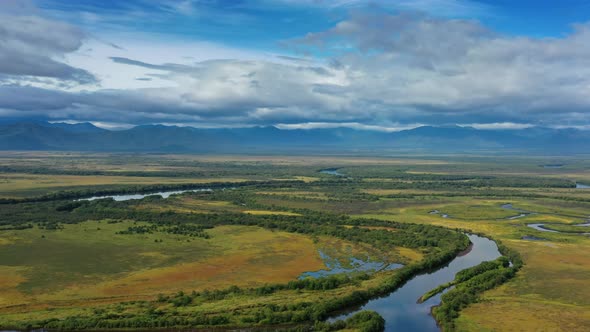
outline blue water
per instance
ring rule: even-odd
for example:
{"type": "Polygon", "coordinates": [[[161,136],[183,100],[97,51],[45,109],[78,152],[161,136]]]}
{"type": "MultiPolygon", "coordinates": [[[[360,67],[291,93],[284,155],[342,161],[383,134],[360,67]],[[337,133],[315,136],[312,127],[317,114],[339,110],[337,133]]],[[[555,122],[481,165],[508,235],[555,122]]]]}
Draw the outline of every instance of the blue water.
{"type": "Polygon", "coordinates": [[[430,313],[431,307],[440,304],[441,293],[420,304],[416,301],[426,292],[452,280],[457,272],[476,265],[484,261],[489,261],[501,256],[495,243],[487,238],[474,235],[468,235],[473,245],[471,251],[464,255],[456,257],[451,263],[435,272],[416,276],[399,289],[384,297],[371,300],[356,310],[331,318],[330,321],[346,318],[362,310],[372,310],[377,312],[386,320],[385,331],[412,331],[428,332],[440,331],[430,313]]]}
{"type": "Polygon", "coordinates": [[[345,175],[337,171],[339,170],[335,168],[330,168],[328,169],[324,169],[319,171],[320,173],[332,175],[337,176],[343,176],[345,175]]]}
{"type": "Polygon", "coordinates": [[[546,239],[533,236],[527,235],[523,236],[520,238],[524,240],[535,241],[546,241],[546,239]]]}
{"type": "Polygon", "coordinates": [[[88,200],[89,201],[108,198],[112,198],[116,201],[122,201],[138,199],[142,199],[146,197],[155,195],[160,196],[165,199],[171,196],[171,195],[180,194],[188,192],[205,192],[212,191],[212,189],[193,189],[189,190],[185,190],[171,191],[160,192],[141,194],[127,194],[115,195],[95,196],[87,198],[78,199],[78,201],[88,200]]]}
{"type": "Polygon", "coordinates": [[[513,220],[525,217],[534,213],[523,210],[522,209],[514,208],[512,204],[511,203],[507,203],[502,205],[501,208],[516,211],[521,213],[519,214],[514,216],[506,217],[505,219],[509,220],[513,220]]]}
{"type": "Polygon", "coordinates": [[[349,267],[343,267],[341,263],[337,260],[333,259],[321,250],[319,252],[320,256],[328,268],[322,270],[306,272],[302,273],[299,279],[304,279],[308,277],[317,278],[343,273],[366,272],[372,273],[373,272],[391,270],[399,268],[403,266],[402,264],[379,262],[373,262],[352,257],[350,260],[349,267]]]}
{"type": "Polygon", "coordinates": [[[555,169],[562,168],[565,166],[562,164],[547,164],[549,165],[545,165],[542,167],[549,169],[555,169]]]}
{"type": "MultiPolygon", "coordinates": [[[[535,223],[531,224],[527,224],[527,226],[536,230],[544,232],[548,232],[566,234],[574,235],[579,234],[586,235],[590,235],[590,233],[581,233],[567,232],[552,230],[544,227],[544,224],[540,223],[535,223]]],[[[590,223],[586,223],[584,224],[580,224],[574,225],[572,226],[576,226],[585,227],[590,226],[590,223]]]]}

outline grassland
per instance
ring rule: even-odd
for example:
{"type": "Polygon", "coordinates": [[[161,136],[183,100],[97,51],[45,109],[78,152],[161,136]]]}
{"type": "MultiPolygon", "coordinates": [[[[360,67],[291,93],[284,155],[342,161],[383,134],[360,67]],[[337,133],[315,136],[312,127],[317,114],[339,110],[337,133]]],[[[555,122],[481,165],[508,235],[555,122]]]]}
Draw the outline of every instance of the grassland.
{"type": "Polygon", "coordinates": [[[246,180],[242,178],[225,177],[219,178],[180,178],[158,177],[115,176],[89,175],[53,175],[49,176],[45,175],[16,173],[0,174],[0,198],[16,198],[38,196],[49,193],[67,190],[94,188],[106,188],[118,185],[122,186],[127,185],[178,184],[194,183],[196,185],[200,185],[215,182],[233,182],[238,183],[246,180]]]}
{"type": "MultiPolygon", "coordinates": [[[[590,254],[590,236],[541,232],[525,226],[530,223],[545,223],[557,230],[568,231],[590,217],[590,190],[567,188],[568,183],[590,181],[590,162],[582,158],[548,157],[499,158],[454,156],[412,156],[407,158],[297,157],[184,156],[180,155],[149,156],[8,153],[0,157],[0,166],[14,168],[0,174],[0,197],[26,197],[75,188],[109,188],[113,186],[257,180],[296,180],[292,186],[252,186],[222,193],[186,195],[158,201],[143,201],[130,204],[129,209],[136,211],[216,214],[229,212],[262,217],[300,216],[312,211],[333,213],[384,220],[466,229],[492,236],[523,256],[525,264],[514,279],[499,287],[485,292],[480,301],[462,310],[456,324],[458,331],[585,331],[590,324],[590,254]],[[341,179],[318,173],[321,168],[337,167],[348,176],[341,179]],[[505,203],[532,214],[516,219],[506,219],[521,212],[502,208],[505,203]],[[562,168],[546,169],[543,164],[565,164],[562,168]],[[538,241],[522,240],[526,235],[542,239],[538,241]]],[[[399,247],[387,254],[369,246],[350,243],[331,237],[319,237],[241,226],[221,226],[206,230],[211,240],[170,234],[120,235],[115,233],[135,224],[131,221],[110,224],[102,220],[63,225],[65,229],[56,231],[37,228],[0,231],[0,322],[6,322],[90,313],[95,309],[116,311],[121,301],[152,300],[160,293],[222,289],[230,286],[251,287],[294,280],[301,272],[321,269],[324,265],[318,255],[318,248],[344,260],[352,256],[390,261],[415,262],[425,258],[425,251],[399,247]]],[[[199,302],[197,307],[174,309],[179,311],[194,310],[204,313],[233,309],[247,311],[261,301],[249,295],[235,294],[225,299],[199,302]]],[[[280,305],[318,301],[316,292],[286,290],[268,295],[263,302],[280,305]]],[[[325,291],[320,297],[326,299],[369,288],[379,283],[379,277],[325,291]]],[[[121,310],[139,313],[142,304],[124,304],[121,310]]],[[[156,306],[164,310],[167,304],[156,306]]]]}
{"type": "MultiPolygon", "coordinates": [[[[215,216],[200,213],[197,220],[186,214],[134,214],[173,218],[185,218],[185,222],[171,223],[127,221],[119,219],[80,222],[72,216],[105,211],[107,205],[111,206],[110,214],[124,211],[128,204],[105,201],[81,203],[77,212],[59,209],[64,224],[39,223],[38,227],[16,228],[21,224],[18,218],[10,217],[15,221],[2,231],[7,249],[0,258],[4,270],[10,277],[2,281],[9,291],[0,310],[0,326],[21,327],[29,321],[35,326],[56,326],[60,328],[118,327],[210,325],[229,324],[240,326],[250,323],[297,322],[308,321],[315,315],[325,315],[332,305],[346,299],[353,302],[361,294],[377,294],[397,271],[376,272],[373,276],[361,273],[354,277],[344,276],[293,283],[301,269],[322,268],[323,262],[317,258],[317,249],[329,254],[330,259],[339,261],[342,266],[352,266],[352,258],[385,262],[405,262],[412,269],[424,269],[422,252],[433,254],[424,266],[430,266],[435,256],[441,262],[468,246],[462,235],[441,229],[433,229],[428,239],[439,241],[439,245],[427,247],[420,245],[426,238],[416,232],[424,227],[399,225],[392,231],[374,235],[360,228],[346,228],[335,226],[308,225],[309,229],[300,228],[300,233],[313,232],[313,237],[279,231],[264,230],[253,226],[220,226],[205,229],[207,233],[179,233],[189,221],[221,220],[238,217],[231,214],[215,216]],[[374,246],[385,238],[410,245],[423,252],[384,243],[386,250],[374,246]],[[276,314],[277,310],[288,311],[286,315],[276,314]],[[160,295],[169,293],[177,289],[176,295],[160,295]],[[351,236],[355,241],[342,240],[351,236]]],[[[300,227],[308,223],[302,218],[286,218],[294,216],[276,215],[283,219],[268,217],[261,222],[268,228],[291,229],[296,223],[300,227]]],[[[51,218],[51,214],[42,212],[37,216],[51,218]]],[[[55,203],[41,203],[51,209],[55,203]]],[[[255,216],[245,219],[255,221],[255,216]]]]}
{"type": "MultiPolygon", "coordinates": [[[[59,230],[49,230],[36,227],[23,230],[0,230],[2,240],[0,247],[0,326],[15,326],[25,321],[85,314],[93,310],[110,310],[125,302],[130,311],[141,312],[141,308],[133,305],[134,301],[153,301],[161,294],[172,294],[181,291],[200,292],[231,287],[254,288],[270,284],[279,284],[294,280],[304,272],[325,269],[327,262],[320,258],[319,251],[327,253],[332,260],[336,260],[343,266],[349,266],[352,258],[390,262],[413,262],[422,258],[422,254],[412,249],[399,247],[396,251],[384,253],[370,246],[326,236],[313,237],[249,226],[220,226],[207,230],[208,238],[158,232],[147,234],[120,234],[131,227],[149,226],[146,222],[102,220],[63,225],[59,230]]],[[[284,292],[273,297],[270,302],[288,303],[306,301],[317,295],[301,296],[300,292],[284,292]]],[[[212,304],[204,303],[201,308],[206,312],[218,307],[235,306],[237,301],[257,301],[248,296],[212,304]]],[[[336,297],[351,292],[351,285],[327,295],[336,297]]],[[[374,283],[367,281],[367,287],[374,283]]]]}
{"type": "Polygon", "coordinates": [[[590,325],[590,289],[588,285],[588,275],[590,275],[590,256],[586,254],[590,248],[590,239],[575,236],[557,237],[550,241],[533,241],[511,240],[505,243],[521,252],[527,264],[515,280],[485,294],[483,300],[464,311],[458,322],[459,330],[468,331],[477,326],[482,330],[497,331],[497,321],[503,321],[507,326],[506,330],[521,331],[525,330],[546,331],[586,331],[590,325]]]}
{"type": "Polygon", "coordinates": [[[384,210],[361,216],[379,218],[385,220],[408,221],[468,229],[493,236],[511,248],[516,249],[523,257],[525,265],[514,280],[496,289],[486,292],[481,301],[462,311],[457,323],[457,331],[585,331],[590,324],[590,290],[588,278],[590,274],[590,257],[587,253],[590,248],[590,237],[574,234],[561,234],[542,232],[526,227],[526,223],[551,222],[562,226],[548,225],[557,229],[569,230],[574,227],[578,230],[583,227],[565,226],[569,223],[580,223],[590,210],[586,210],[574,203],[569,202],[565,203],[545,200],[538,201],[512,200],[516,207],[523,207],[536,211],[545,211],[549,214],[540,213],[515,220],[499,219],[498,208],[505,200],[492,201],[472,199],[465,201],[461,203],[438,203],[431,202],[422,207],[402,208],[384,210]],[[451,217],[445,218],[427,213],[434,209],[449,213],[451,217]],[[541,241],[522,240],[525,235],[545,239],[541,241]],[[553,215],[559,213],[564,215],[553,215]]]}
{"type": "Polygon", "coordinates": [[[266,283],[286,282],[309,270],[318,270],[326,267],[318,255],[317,246],[309,237],[283,232],[273,232],[255,227],[235,226],[221,226],[207,231],[211,239],[192,238],[182,235],[161,233],[141,235],[117,235],[132,225],[143,225],[131,221],[112,224],[105,222],[89,221],[79,224],[65,225],[64,229],[55,231],[36,229],[2,232],[2,237],[11,241],[2,245],[0,252],[0,268],[3,272],[0,284],[0,305],[55,303],[62,301],[80,303],[88,299],[98,298],[115,301],[155,297],[159,293],[170,293],[185,289],[197,290],[221,288],[235,285],[252,287],[266,283]]]}

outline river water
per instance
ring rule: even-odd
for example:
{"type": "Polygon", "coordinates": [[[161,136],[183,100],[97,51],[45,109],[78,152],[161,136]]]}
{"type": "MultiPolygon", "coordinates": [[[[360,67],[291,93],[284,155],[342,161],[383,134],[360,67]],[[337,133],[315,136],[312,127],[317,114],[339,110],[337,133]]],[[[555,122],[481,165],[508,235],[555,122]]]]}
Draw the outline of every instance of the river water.
{"type": "Polygon", "coordinates": [[[86,200],[90,201],[100,199],[112,198],[116,201],[122,201],[138,199],[142,199],[146,197],[155,195],[160,196],[165,199],[175,194],[180,194],[188,192],[208,192],[213,190],[208,188],[204,189],[195,189],[187,190],[169,191],[159,192],[140,194],[127,194],[115,195],[95,196],[87,198],[81,198],[76,201],[82,201],[86,200]]]}
{"type": "Polygon", "coordinates": [[[475,235],[467,235],[473,244],[470,251],[464,255],[458,256],[446,266],[434,272],[416,276],[400,288],[384,297],[371,300],[359,308],[329,319],[333,321],[346,318],[362,310],[372,310],[377,312],[386,320],[385,331],[418,331],[429,332],[440,331],[430,313],[431,307],[440,304],[441,294],[434,296],[423,303],[416,302],[424,293],[442,284],[452,281],[456,273],[464,269],[477,265],[482,262],[496,259],[501,255],[494,241],[475,235]]]}
{"type": "MultiPolygon", "coordinates": [[[[484,261],[489,261],[501,256],[495,242],[484,237],[467,234],[472,244],[470,251],[463,255],[458,256],[447,265],[431,273],[416,276],[409,281],[400,288],[386,296],[368,301],[366,304],[356,309],[329,319],[333,321],[346,318],[362,310],[372,310],[378,312],[386,321],[385,331],[440,331],[430,313],[431,307],[440,304],[441,294],[434,296],[423,303],[417,303],[418,298],[428,291],[453,280],[456,273],[462,270],[476,265],[484,261]]],[[[79,200],[92,200],[110,198],[119,201],[144,198],[148,196],[158,195],[166,199],[172,195],[188,192],[196,192],[209,191],[213,189],[193,189],[189,190],[169,191],[141,194],[132,194],[97,196],[85,198],[79,200]]],[[[338,176],[343,176],[335,169],[327,169],[320,172],[338,176]]],[[[397,268],[401,266],[394,266],[388,268],[397,268]]],[[[314,275],[306,275],[308,276],[319,277],[314,275]]]]}

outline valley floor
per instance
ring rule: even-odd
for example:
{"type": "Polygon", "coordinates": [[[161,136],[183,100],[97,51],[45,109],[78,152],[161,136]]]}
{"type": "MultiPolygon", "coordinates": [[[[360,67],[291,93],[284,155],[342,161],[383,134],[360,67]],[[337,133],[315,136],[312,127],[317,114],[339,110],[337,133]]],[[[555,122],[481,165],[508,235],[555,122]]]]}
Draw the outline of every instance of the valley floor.
{"type": "MultiPolygon", "coordinates": [[[[280,220],[314,215],[317,221],[325,214],[394,222],[442,226],[449,229],[461,229],[490,236],[521,255],[525,264],[512,280],[481,295],[478,300],[460,311],[453,328],[459,331],[585,331],[590,324],[590,237],[582,232],[590,215],[590,189],[575,189],[575,182],[590,183],[590,163],[584,159],[548,157],[499,158],[450,156],[398,158],[311,157],[169,156],[127,156],[123,155],[6,153],[0,159],[0,198],[7,199],[0,207],[0,324],[26,320],[87,314],[93,310],[116,311],[117,304],[125,302],[120,312],[139,312],[144,304],[128,304],[134,301],[157,301],[159,294],[169,296],[181,291],[205,292],[234,286],[253,289],[270,284],[280,284],[295,280],[304,272],[325,269],[328,262],[319,255],[323,253],[345,265],[355,258],[371,261],[408,264],[418,262],[432,252],[426,247],[396,246],[386,253],[376,244],[349,241],[335,237],[240,225],[224,225],[180,232],[170,227],[147,231],[153,221],[136,219],[139,214],[149,217],[154,214],[213,215],[229,214],[280,220]],[[66,215],[73,219],[86,205],[68,206],[73,200],[47,200],[48,195],[66,192],[73,195],[100,190],[119,190],[157,184],[171,185],[192,183],[205,187],[210,182],[225,182],[226,187],[209,193],[190,193],[165,199],[149,197],[144,200],[101,206],[100,214],[85,209],[79,218],[96,217],[72,222],[40,220],[66,215]],[[121,212],[121,207],[134,213],[133,218],[109,217],[109,208],[121,212]],[[325,168],[337,168],[341,176],[319,173],[325,168]],[[544,168],[543,164],[564,164],[559,168],[544,168]],[[542,224],[546,229],[534,229],[528,224],[542,224]],[[256,181],[242,186],[243,181],[256,181]]],[[[264,303],[305,303],[349,294],[355,289],[370,289],[395,272],[389,273],[321,293],[287,291],[268,296],[264,303]]],[[[230,308],[250,314],[238,301],[254,306],[257,298],[250,295],[237,295],[232,299],[199,303],[199,310],[206,312],[222,311],[230,308]]],[[[190,309],[179,306],[180,313],[190,309]]]]}

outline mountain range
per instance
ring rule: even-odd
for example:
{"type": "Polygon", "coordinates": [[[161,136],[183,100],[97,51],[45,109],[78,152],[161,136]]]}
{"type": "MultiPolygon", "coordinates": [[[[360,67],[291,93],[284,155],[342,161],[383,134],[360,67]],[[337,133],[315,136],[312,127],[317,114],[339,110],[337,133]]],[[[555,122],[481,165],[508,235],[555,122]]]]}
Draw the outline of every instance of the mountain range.
{"type": "Polygon", "coordinates": [[[590,153],[590,131],[574,129],[557,129],[538,127],[513,130],[479,130],[471,127],[453,126],[426,126],[395,132],[386,132],[345,128],[305,129],[279,129],[272,126],[262,127],[209,129],[158,125],[143,125],[124,130],[108,130],[97,127],[90,123],[67,124],[35,121],[27,122],[0,123],[0,150],[92,151],[115,152],[222,153],[248,153],[358,152],[406,151],[452,153],[487,152],[542,153],[565,154],[590,153]]]}

